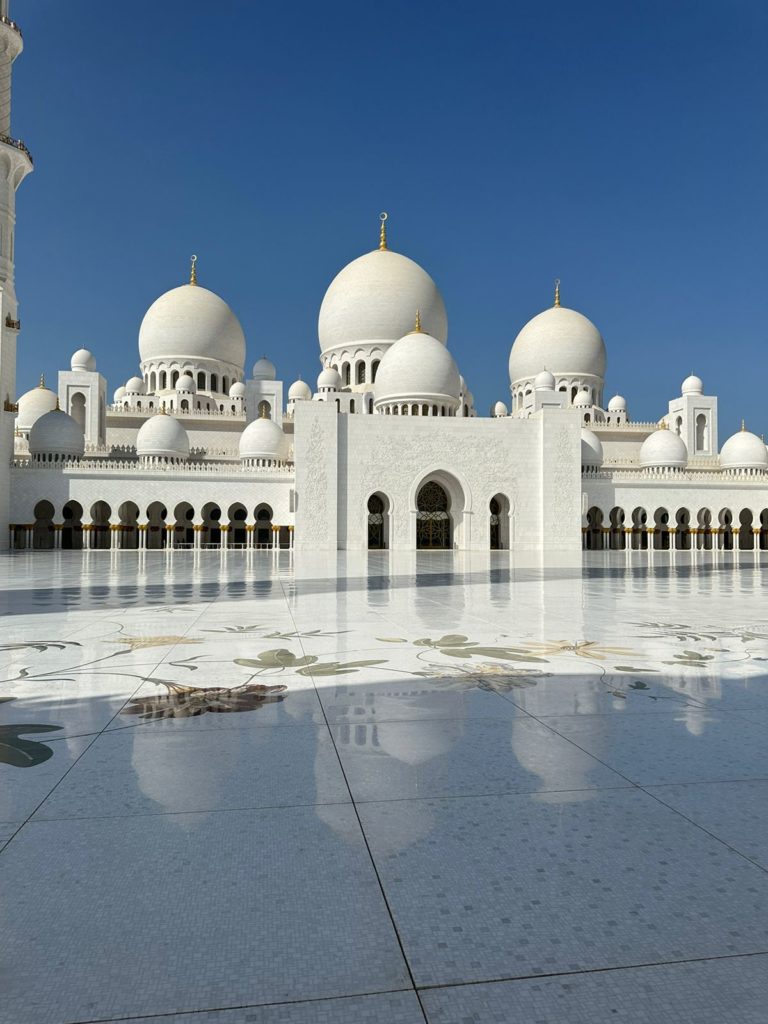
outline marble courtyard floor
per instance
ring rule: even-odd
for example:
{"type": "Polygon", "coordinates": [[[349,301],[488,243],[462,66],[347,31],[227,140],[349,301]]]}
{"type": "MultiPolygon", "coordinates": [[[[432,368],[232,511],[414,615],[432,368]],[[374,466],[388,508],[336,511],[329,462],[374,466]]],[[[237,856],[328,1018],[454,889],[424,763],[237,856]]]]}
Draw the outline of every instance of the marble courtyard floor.
{"type": "Polygon", "coordinates": [[[688,555],[590,554],[583,570],[516,568],[505,554],[343,555],[308,560],[264,553],[23,552],[0,556],[0,1016],[1,1024],[54,1024],[135,1019],[160,1024],[604,1024],[766,1024],[768,1005],[768,554],[688,555]]]}

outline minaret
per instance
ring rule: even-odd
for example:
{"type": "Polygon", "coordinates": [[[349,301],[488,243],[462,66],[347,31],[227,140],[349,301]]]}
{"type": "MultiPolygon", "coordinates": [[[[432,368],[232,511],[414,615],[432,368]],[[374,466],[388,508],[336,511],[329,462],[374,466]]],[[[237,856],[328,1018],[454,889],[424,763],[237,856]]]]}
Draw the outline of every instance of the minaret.
{"type": "Polygon", "coordinates": [[[16,343],[20,325],[14,282],[15,193],[22,180],[32,171],[32,159],[25,145],[11,136],[11,88],[12,64],[23,48],[22,35],[17,25],[9,17],[8,0],[0,0],[0,548],[9,547],[10,469],[14,448],[14,428],[16,389],[16,343]]]}

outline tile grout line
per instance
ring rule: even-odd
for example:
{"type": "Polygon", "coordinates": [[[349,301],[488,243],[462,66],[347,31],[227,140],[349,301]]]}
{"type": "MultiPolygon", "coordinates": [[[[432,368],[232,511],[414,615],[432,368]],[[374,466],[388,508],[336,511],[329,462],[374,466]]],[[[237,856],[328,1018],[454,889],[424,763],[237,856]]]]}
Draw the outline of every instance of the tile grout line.
{"type": "MultiPolygon", "coordinates": [[[[332,744],[343,779],[348,792],[351,804],[370,863],[395,936],[406,971],[425,1023],[428,1024],[427,1014],[422,1002],[395,918],[384,888],[383,882],[373,855],[341,757],[324,707],[313,675],[311,677],[316,695],[329,737],[332,744]]],[[[286,607],[295,626],[295,618],[286,595],[286,607]]],[[[306,655],[304,647],[303,638],[299,636],[299,642],[302,653],[306,655]]]]}

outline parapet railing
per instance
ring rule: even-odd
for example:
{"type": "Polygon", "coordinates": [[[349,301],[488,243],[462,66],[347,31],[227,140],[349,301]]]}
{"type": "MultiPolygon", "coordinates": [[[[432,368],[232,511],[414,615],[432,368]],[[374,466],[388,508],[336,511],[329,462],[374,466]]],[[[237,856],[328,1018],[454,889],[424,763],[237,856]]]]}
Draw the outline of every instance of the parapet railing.
{"type": "Polygon", "coordinates": [[[5,15],[0,15],[0,22],[10,28],[18,34],[22,39],[23,36],[20,28],[17,23],[5,15]]]}
{"type": "Polygon", "coordinates": [[[192,475],[244,476],[265,475],[286,478],[294,478],[294,463],[274,460],[257,460],[246,466],[237,461],[210,460],[202,462],[188,461],[169,463],[157,462],[143,463],[141,459],[94,459],[86,458],[64,462],[37,462],[31,459],[14,459],[11,464],[14,469],[27,470],[59,470],[66,469],[71,472],[99,475],[119,475],[131,470],[139,470],[144,473],[166,473],[179,476],[192,475]]]}
{"type": "Polygon", "coordinates": [[[111,415],[123,415],[127,417],[145,416],[149,414],[155,414],[160,412],[162,408],[165,413],[174,417],[201,418],[217,418],[245,419],[245,408],[235,412],[229,410],[209,409],[193,409],[185,410],[164,406],[153,399],[155,403],[151,409],[146,405],[140,409],[134,406],[126,408],[120,403],[107,406],[107,412],[111,415]]]}
{"type": "Polygon", "coordinates": [[[703,482],[715,480],[721,481],[725,479],[734,482],[768,482],[768,470],[746,469],[733,469],[720,467],[716,460],[708,460],[709,465],[677,469],[665,467],[582,467],[582,476],[590,479],[620,482],[639,482],[661,478],[686,482],[703,482]]]}
{"type": "Polygon", "coordinates": [[[4,134],[0,133],[0,142],[13,147],[23,153],[29,160],[32,165],[34,162],[31,153],[23,141],[4,134]]]}

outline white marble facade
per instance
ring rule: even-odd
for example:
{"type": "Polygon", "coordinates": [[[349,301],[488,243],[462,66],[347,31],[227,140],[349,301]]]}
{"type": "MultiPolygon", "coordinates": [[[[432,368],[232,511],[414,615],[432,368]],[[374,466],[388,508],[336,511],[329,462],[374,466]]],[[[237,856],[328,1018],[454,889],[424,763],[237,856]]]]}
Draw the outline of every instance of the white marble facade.
{"type": "MultiPolygon", "coordinates": [[[[246,334],[226,301],[203,285],[193,256],[188,282],[160,294],[138,329],[138,364],[110,396],[93,351],[78,347],[52,389],[41,383],[17,397],[15,350],[20,325],[15,304],[12,250],[3,248],[15,225],[14,190],[33,164],[23,143],[0,135],[0,160],[7,163],[0,194],[0,382],[4,391],[0,438],[0,546],[21,549],[91,548],[282,547],[306,550],[433,548],[538,552],[567,562],[585,549],[768,549],[768,451],[761,437],[744,429],[719,446],[717,400],[694,374],[683,382],[678,396],[660,404],[658,422],[633,422],[624,396],[606,397],[607,348],[593,321],[562,305],[557,281],[552,305],[523,324],[510,350],[499,344],[499,362],[508,357],[510,402],[496,401],[488,416],[479,416],[471,390],[447,347],[448,319],[441,291],[425,269],[388,246],[386,214],[381,214],[378,247],[346,265],[329,284],[318,315],[320,370],[315,390],[301,379],[287,387],[265,354],[246,370],[246,334]]],[[[11,63],[21,51],[21,33],[8,18],[0,24],[0,67],[10,83],[11,63]]]]}

